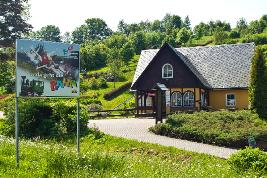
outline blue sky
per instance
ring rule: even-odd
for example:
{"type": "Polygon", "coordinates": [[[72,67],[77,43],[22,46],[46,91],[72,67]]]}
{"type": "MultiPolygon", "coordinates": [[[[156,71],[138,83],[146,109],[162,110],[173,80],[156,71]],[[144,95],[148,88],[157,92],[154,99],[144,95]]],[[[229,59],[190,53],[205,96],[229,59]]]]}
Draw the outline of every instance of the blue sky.
{"type": "Polygon", "coordinates": [[[191,21],[192,27],[202,21],[207,22],[211,20],[220,20],[230,22],[232,26],[235,26],[236,22],[239,18],[244,17],[249,22],[260,18],[263,14],[267,14],[267,0],[130,0],[74,0],[30,0],[31,8],[30,12],[31,16],[29,21],[33,26],[35,31],[46,25],[57,25],[63,33],[67,31],[71,32],[77,27],[84,23],[85,19],[96,17],[102,18],[112,30],[116,30],[119,21],[122,19],[127,23],[139,22],[148,20],[151,21],[157,19],[162,19],[166,13],[175,14],[180,16],[183,18],[188,14],[191,21]]]}

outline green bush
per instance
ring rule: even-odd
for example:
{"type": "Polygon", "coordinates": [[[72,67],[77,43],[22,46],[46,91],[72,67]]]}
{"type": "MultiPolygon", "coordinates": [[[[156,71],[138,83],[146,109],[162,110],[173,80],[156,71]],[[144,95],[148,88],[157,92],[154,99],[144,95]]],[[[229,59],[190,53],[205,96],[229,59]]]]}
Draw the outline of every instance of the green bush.
{"type": "Polygon", "coordinates": [[[81,91],[84,92],[85,92],[90,89],[95,90],[99,89],[100,88],[107,88],[108,86],[107,82],[105,78],[101,76],[102,77],[96,78],[95,77],[88,79],[83,79],[81,83],[81,91]]]}
{"type": "Polygon", "coordinates": [[[11,93],[15,88],[15,62],[13,61],[0,61],[0,87],[2,87],[3,88],[2,91],[3,93],[3,89],[4,89],[5,93],[11,93]]]}
{"type": "Polygon", "coordinates": [[[99,87],[99,86],[98,82],[96,78],[91,78],[88,82],[88,88],[91,89],[98,89],[99,87]]]}
{"type": "Polygon", "coordinates": [[[99,104],[93,103],[89,105],[88,106],[88,110],[91,111],[95,111],[98,110],[96,111],[102,110],[102,106],[99,104]]]}
{"type": "Polygon", "coordinates": [[[252,171],[258,173],[259,175],[266,174],[267,174],[267,153],[257,148],[256,149],[249,147],[247,147],[247,148],[240,151],[239,151],[231,156],[228,161],[232,168],[239,172],[252,171]]]}
{"type": "Polygon", "coordinates": [[[154,133],[167,136],[195,141],[231,147],[243,147],[248,145],[248,137],[253,135],[256,140],[267,141],[267,122],[260,119],[257,114],[252,113],[249,111],[244,110],[242,111],[238,111],[232,112],[228,111],[206,112],[197,112],[193,114],[187,114],[183,113],[175,114],[169,116],[165,123],[157,125],[149,129],[154,133]]]}
{"type": "Polygon", "coordinates": [[[98,84],[100,88],[107,88],[108,86],[106,79],[103,77],[99,77],[98,80],[98,84]]]}
{"type": "Polygon", "coordinates": [[[241,39],[241,41],[242,43],[253,42],[257,45],[263,44],[267,44],[267,34],[265,33],[260,33],[262,34],[258,34],[248,35],[241,39]]]}
{"type": "MultiPolygon", "coordinates": [[[[42,100],[44,99],[27,99],[19,102],[19,123],[20,134],[22,137],[31,138],[37,137],[46,138],[56,137],[57,138],[61,138],[69,136],[76,134],[76,103],[69,101],[62,101],[50,99],[42,100]]],[[[15,112],[11,105],[5,109],[6,120],[5,121],[2,128],[2,134],[9,136],[13,136],[15,131],[15,112]]],[[[88,129],[87,127],[88,115],[87,109],[81,104],[80,115],[80,124],[81,134],[83,135],[87,133],[88,129]]],[[[14,108],[14,102],[13,105],[14,108]]]]}

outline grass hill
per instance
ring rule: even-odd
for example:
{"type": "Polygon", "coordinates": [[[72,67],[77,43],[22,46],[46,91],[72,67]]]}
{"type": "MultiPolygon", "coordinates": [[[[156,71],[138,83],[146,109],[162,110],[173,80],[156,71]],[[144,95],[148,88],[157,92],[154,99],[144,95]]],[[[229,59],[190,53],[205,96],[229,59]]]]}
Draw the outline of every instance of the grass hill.
{"type": "Polygon", "coordinates": [[[172,147],[165,147],[153,144],[143,143],[135,141],[104,135],[97,131],[81,139],[81,153],[77,157],[75,146],[75,140],[66,140],[62,143],[49,140],[22,140],[20,146],[20,167],[17,168],[15,162],[15,151],[14,140],[6,138],[0,137],[0,177],[246,177],[244,176],[253,177],[257,175],[255,172],[244,172],[238,173],[233,170],[226,160],[203,154],[199,154],[180,150],[172,147]]]}

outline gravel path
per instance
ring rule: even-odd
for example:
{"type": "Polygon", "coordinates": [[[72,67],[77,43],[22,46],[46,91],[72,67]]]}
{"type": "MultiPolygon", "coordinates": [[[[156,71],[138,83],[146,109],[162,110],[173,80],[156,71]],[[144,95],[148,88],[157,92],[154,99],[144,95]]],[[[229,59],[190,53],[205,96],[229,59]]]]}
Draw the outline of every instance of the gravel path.
{"type": "Polygon", "coordinates": [[[190,141],[178,139],[166,137],[164,136],[156,135],[148,131],[148,128],[155,124],[155,119],[111,119],[109,120],[90,120],[88,125],[91,127],[96,127],[105,133],[114,136],[132,139],[145,142],[154,143],[166,146],[172,146],[181,149],[194,152],[203,153],[216,156],[222,158],[227,158],[233,153],[238,150],[233,149],[215,146],[206,144],[198,143],[190,141]]]}

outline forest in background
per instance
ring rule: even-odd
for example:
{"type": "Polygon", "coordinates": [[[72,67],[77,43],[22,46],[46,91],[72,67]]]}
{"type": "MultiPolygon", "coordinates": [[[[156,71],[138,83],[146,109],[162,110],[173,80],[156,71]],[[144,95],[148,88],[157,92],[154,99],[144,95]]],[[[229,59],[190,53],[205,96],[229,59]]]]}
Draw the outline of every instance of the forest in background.
{"type": "MultiPolygon", "coordinates": [[[[206,23],[202,22],[193,27],[191,25],[190,16],[183,17],[173,14],[166,14],[163,19],[151,21],[142,21],[138,23],[127,23],[122,20],[118,23],[117,31],[112,31],[104,20],[99,18],[89,18],[80,26],[75,28],[72,32],[68,32],[61,34],[59,27],[52,25],[46,25],[37,31],[33,31],[31,25],[27,22],[30,16],[29,11],[30,7],[27,0],[20,1],[16,4],[13,0],[9,0],[0,7],[1,12],[4,18],[1,22],[0,57],[1,61],[0,66],[0,95],[14,92],[15,50],[15,39],[20,38],[25,38],[50,41],[82,44],[81,45],[81,93],[93,99],[92,103],[102,105],[101,106],[106,109],[111,109],[132,95],[124,90],[123,94],[109,100],[104,97],[115,88],[122,87],[132,81],[135,69],[141,50],[148,49],[160,48],[164,43],[168,43],[175,47],[183,47],[213,45],[252,42],[261,47],[263,54],[267,46],[267,15],[263,15],[259,19],[248,22],[243,18],[239,19],[234,27],[227,22],[219,20],[214,21],[210,21],[206,23]]],[[[96,105],[95,108],[100,108],[100,106],[96,105]]]]}

